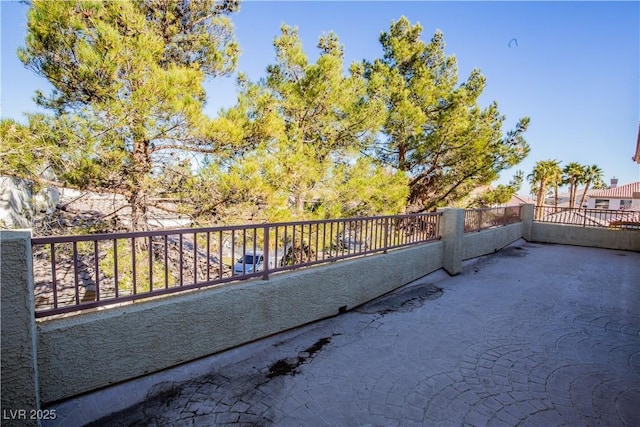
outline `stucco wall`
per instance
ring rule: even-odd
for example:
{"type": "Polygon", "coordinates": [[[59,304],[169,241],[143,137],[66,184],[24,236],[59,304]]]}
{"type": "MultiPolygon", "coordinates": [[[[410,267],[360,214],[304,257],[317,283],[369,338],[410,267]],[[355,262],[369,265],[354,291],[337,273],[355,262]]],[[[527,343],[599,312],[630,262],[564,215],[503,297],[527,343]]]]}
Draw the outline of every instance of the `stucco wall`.
{"type": "Polygon", "coordinates": [[[31,206],[32,192],[31,187],[27,181],[22,180],[12,177],[0,176],[0,225],[9,228],[29,227],[31,219],[33,215],[33,207],[31,206]]]}
{"type": "Polygon", "coordinates": [[[464,233],[463,237],[462,249],[462,259],[465,260],[492,253],[514,242],[523,236],[523,223],[516,223],[501,227],[484,230],[477,232],[464,233]]]}
{"type": "Polygon", "coordinates": [[[442,264],[443,243],[440,241],[381,254],[273,276],[267,281],[257,279],[158,299],[68,318],[51,320],[39,323],[38,368],[41,380],[40,397],[45,404],[214,353],[310,322],[338,314],[341,307],[353,308],[440,268],[442,264]]]}
{"type": "Polygon", "coordinates": [[[640,251],[640,232],[636,230],[614,230],[602,228],[595,228],[567,225],[534,222],[531,229],[530,241],[602,248],[637,251],[640,251]]]}
{"type": "Polygon", "coordinates": [[[0,279],[2,300],[1,309],[1,396],[2,415],[7,425],[20,426],[38,426],[38,420],[29,416],[39,409],[38,374],[35,368],[36,356],[36,331],[33,313],[33,293],[30,285],[32,281],[30,231],[2,231],[0,235],[0,279]]]}
{"type": "MultiPolygon", "coordinates": [[[[59,193],[57,189],[51,186],[40,189],[37,193],[33,194],[33,183],[27,180],[12,177],[0,176],[0,226],[8,228],[25,228],[30,227],[34,215],[38,212],[43,212],[50,213],[54,211],[59,197],[59,193]]],[[[52,175],[45,172],[44,176],[48,178],[52,175]]]]}

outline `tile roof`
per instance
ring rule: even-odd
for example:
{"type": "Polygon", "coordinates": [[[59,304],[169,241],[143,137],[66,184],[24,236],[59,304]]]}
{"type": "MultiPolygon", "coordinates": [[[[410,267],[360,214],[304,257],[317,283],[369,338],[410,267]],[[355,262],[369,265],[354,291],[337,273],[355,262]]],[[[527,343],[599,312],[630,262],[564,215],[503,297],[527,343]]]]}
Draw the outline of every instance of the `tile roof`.
{"type": "Polygon", "coordinates": [[[558,212],[546,213],[542,219],[546,222],[601,227],[608,227],[616,224],[625,223],[640,223],[640,211],[633,209],[629,209],[621,211],[617,211],[594,209],[571,209],[569,210],[562,210],[558,212]]]}
{"type": "Polygon", "coordinates": [[[514,194],[510,200],[505,204],[508,206],[517,206],[523,204],[535,204],[535,200],[532,199],[528,197],[517,194],[514,194]]]}
{"type": "MultiPolygon", "coordinates": [[[[574,205],[570,205],[570,195],[568,191],[559,192],[558,197],[558,207],[568,207],[579,206],[584,192],[584,187],[580,187],[576,189],[574,205]]],[[[552,194],[545,198],[545,205],[554,206],[555,204],[554,202],[555,196],[552,194]]],[[[591,197],[594,192],[602,191],[592,188],[588,188],[586,198],[591,197]]]]}
{"type": "Polygon", "coordinates": [[[598,197],[598,198],[631,199],[633,198],[633,193],[640,192],[640,181],[604,190],[598,190],[593,192],[588,195],[593,198],[598,197]]]}
{"type": "Polygon", "coordinates": [[[605,227],[609,224],[601,218],[594,217],[590,215],[586,215],[585,212],[576,210],[570,210],[547,214],[543,218],[545,222],[549,222],[567,224],[572,224],[599,227],[605,227]]]}
{"type": "MultiPolygon", "coordinates": [[[[128,226],[130,222],[131,208],[127,201],[122,195],[111,193],[99,193],[87,191],[80,191],[68,188],[60,188],[58,206],[66,211],[81,214],[89,214],[101,218],[116,217],[123,225],[128,226]]],[[[148,225],[152,228],[164,228],[187,227],[191,225],[191,219],[187,216],[163,210],[153,207],[149,207],[147,211],[147,219],[148,225]]]]}

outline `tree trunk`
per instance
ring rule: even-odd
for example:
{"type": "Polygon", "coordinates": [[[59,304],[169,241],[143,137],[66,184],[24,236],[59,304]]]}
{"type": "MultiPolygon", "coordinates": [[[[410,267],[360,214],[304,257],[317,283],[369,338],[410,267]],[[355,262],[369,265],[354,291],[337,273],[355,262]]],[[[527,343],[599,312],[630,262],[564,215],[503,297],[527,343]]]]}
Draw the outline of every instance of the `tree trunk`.
{"type": "MultiPolygon", "coordinates": [[[[541,181],[540,186],[536,200],[536,206],[538,207],[542,207],[544,203],[544,197],[546,193],[546,183],[541,181]]],[[[544,213],[542,209],[536,209],[536,219],[541,219],[544,213]]]]}
{"type": "Polygon", "coordinates": [[[151,170],[151,160],[149,150],[149,143],[145,138],[141,138],[134,141],[133,164],[131,168],[130,180],[131,186],[131,195],[128,201],[131,206],[131,231],[135,231],[148,230],[149,225],[147,216],[148,206],[148,192],[146,187],[145,180],[151,170]]]}
{"type": "Polygon", "coordinates": [[[296,219],[301,219],[304,213],[304,207],[305,195],[304,197],[305,191],[300,187],[302,186],[298,186],[293,189],[293,207],[296,215],[296,219]]]}
{"type": "Polygon", "coordinates": [[[304,212],[304,201],[303,197],[299,194],[297,195],[296,196],[296,202],[295,200],[296,206],[296,213],[298,218],[302,218],[302,216],[304,212]]]}
{"type": "Polygon", "coordinates": [[[572,198],[573,196],[573,185],[571,181],[569,183],[569,208],[572,208],[573,206],[572,198]]]}
{"type": "Polygon", "coordinates": [[[147,194],[140,188],[139,191],[135,191],[128,200],[131,207],[131,222],[130,231],[144,231],[148,230],[147,209],[147,194]]]}
{"type": "Polygon", "coordinates": [[[398,169],[402,171],[406,171],[407,169],[406,158],[406,154],[407,150],[405,145],[404,144],[400,144],[398,148],[398,169]]]}
{"type": "Polygon", "coordinates": [[[582,195],[579,208],[582,208],[586,197],[587,192],[591,183],[591,181],[587,181],[585,185],[585,188],[582,195]]]}

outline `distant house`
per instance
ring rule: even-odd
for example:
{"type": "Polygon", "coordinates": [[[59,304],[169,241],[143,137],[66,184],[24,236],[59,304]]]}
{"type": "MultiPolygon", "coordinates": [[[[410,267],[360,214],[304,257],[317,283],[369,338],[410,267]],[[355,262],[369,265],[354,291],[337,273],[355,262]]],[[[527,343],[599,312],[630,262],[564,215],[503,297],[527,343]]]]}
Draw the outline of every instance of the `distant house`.
{"type": "Polygon", "coordinates": [[[610,189],[589,191],[587,202],[587,208],[605,209],[612,210],[624,210],[628,209],[635,210],[640,210],[640,182],[635,182],[620,186],[613,186],[610,189]]]}
{"type": "Polygon", "coordinates": [[[636,163],[640,164],[640,123],[638,129],[638,134],[636,144],[635,154],[632,158],[636,163]]]}
{"type": "MultiPolygon", "coordinates": [[[[59,194],[58,209],[73,214],[76,222],[86,220],[105,220],[121,227],[130,227],[131,207],[123,196],[115,193],[99,193],[87,191],[83,191],[67,188],[61,188],[59,194]]],[[[188,216],[175,213],[175,206],[171,205],[167,211],[150,206],[147,211],[147,222],[149,227],[153,229],[190,227],[193,221],[188,216]]]]}
{"type": "MultiPolygon", "coordinates": [[[[517,194],[514,194],[506,203],[493,205],[490,207],[496,207],[517,206],[525,204],[535,204],[535,200],[528,197],[517,194]]],[[[462,205],[470,205],[474,201],[480,197],[485,193],[489,191],[495,190],[495,187],[486,185],[488,186],[481,186],[477,187],[469,193],[469,195],[465,201],[462,205]]]]}
{"type": "Polygon", "coordinates": [[[508,202],[503,205],[504,206],[517,206],[525,204],[534,204],[535,206],[535,200],[532,199],[528,197],[516,194],[514,194],[508,202]]]}
{"type": "MultiPolygon", "coordinates": [[[[578,207],[584,190],[584,188],[578,188],[576,192],[574,200],[574,204],[570,204],[570,196],[569,192],[558,192],[557,206],[565,208],[572,207],[578,207]]],[[[550,194],[545,198],[544,205],[549,206],[555,206],[555,195],[550,194]]]]}
{"type": "MultiPolygon", "coordinates": [[[[570,207],[575,208],[587,208],[587,203],[588,197],[595,192],[601,191],[592,188],[588,189],[585,200],[582,206],[580,204],[584,191],[584,187],[580,187],[576,189],[574,197],[574,202],[572,205],[570,202],[570,193],[567,191],[559,192],[558,196],[558,200],[557,207],[568,208],[570,207]]],[[[550,206],[555,206],[555,196],[550,193],[545,199],[545,205],[550,206]]],[[[617,182],[615,178],[611,180],[611,185],[615,186],[617,182]]]]}

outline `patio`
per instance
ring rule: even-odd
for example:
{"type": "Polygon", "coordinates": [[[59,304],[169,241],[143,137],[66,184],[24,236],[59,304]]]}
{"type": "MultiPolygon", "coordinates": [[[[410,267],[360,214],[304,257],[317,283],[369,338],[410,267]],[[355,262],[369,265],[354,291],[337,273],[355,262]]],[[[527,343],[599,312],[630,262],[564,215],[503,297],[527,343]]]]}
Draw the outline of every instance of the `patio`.
{"type": "Polygon", "coordinates": [[[519,425],[528,426],[551,425],[640,425],[640,253],[636,252],[531,243],[520,240],[497,253],[466,262],[462,274],[451,277],[440,270],[350,312],[277,335],[200,360],[76,398],[47,408],[56,410],[57,418],[42,425],[192,425],[276,425],[280,426],[321,425],[519,425]]]}

